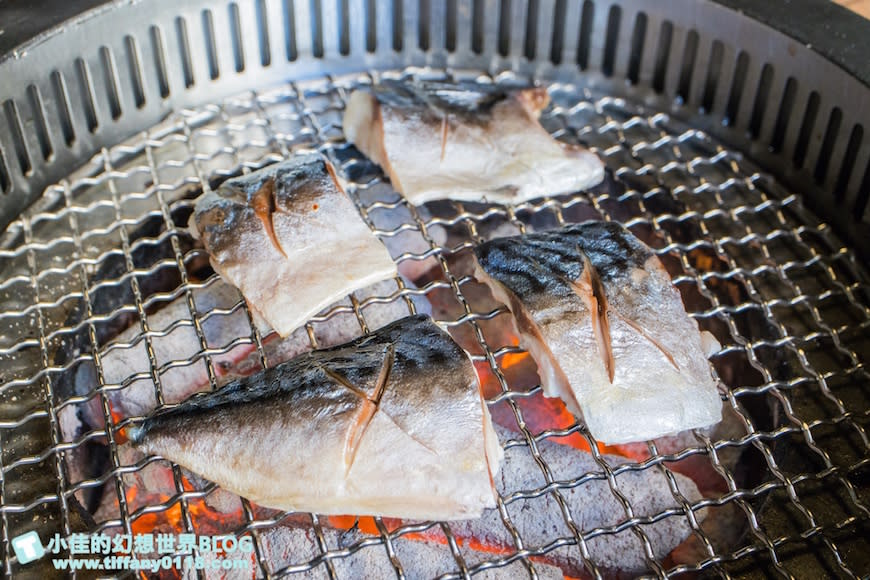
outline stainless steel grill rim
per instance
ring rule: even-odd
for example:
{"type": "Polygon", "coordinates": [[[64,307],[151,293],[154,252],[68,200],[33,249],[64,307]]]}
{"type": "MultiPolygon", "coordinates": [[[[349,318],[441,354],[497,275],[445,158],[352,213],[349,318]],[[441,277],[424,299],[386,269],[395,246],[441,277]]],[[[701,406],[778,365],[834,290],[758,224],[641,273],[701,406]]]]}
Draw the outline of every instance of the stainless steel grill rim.
{"type": "MultiPolygon", "coordinates": [[[[449,324],[470,326],[481,347],[474,358],[489,365],[504,390],[491,404],[505,399],[512,406],[522,435],[506,445],[526,447],[538,460],[547,485],[500,498],[500,512],[517,545],[508,553],[468,566],[448,525],[441,526],[456,561],[453,578],[520,560],[532,570],[531,556],[574,544],[581,547],[589,573],[602,573],[585,548],[589,540],[606,534],[631,533],[637,536],[652,574],[670,575],[697,570],[727,573],[727,564],[762,557],[767,566],[783,575],[796,574],[790,548],[816,542],[822,546],[821,560],[843,575],[858,575],[839,532],[860,530],[867,520],[866,488],[855,487],[867,465],[865,427],[870,410],[836,381],[844,377],[861,393],[868,385],[859,342],[870,324],[867,280],[853,252],[803,208],[800,200],[735,152],[663,114],[577,85],[551,85],[554,106],[544,123],[563,140],[580,139],[596,149],[612,170],[620,189],[538,201],[509,208],[454,203],[450,215],[423,220],[417,210],[382,186],[382,177],[367,175],[350,189],[364,217],[381,237],[416,231],[429,242],[430,251],[399,256],[400,261],[436,256],[444,278],[417,290],[397,286],[392,295],[355,301],[324,316],[353,311],[366,331],[364,310],[369,304],[450,289],[463,313],[449,324]],[[732,440],[712,441],[699,432],[702,445],[664,456],[650,444],[651,459],[613,468],[593,448],[600,470],[567,481],[554,479],[536,446],[541,440],[582,430],[530,433],[515,402],[525,394],[510,391],[498,361],[516,348],[488,346],[484,323],[506,312],[474,312],[462,292],[472,280],[454,275],[449,259],[477,242],[481,226],[496,217],[520,228],[545,213],[556,224],[577,205],[590,204],[605,219],[631,206],[628,227],[652,229],[661,243],[656,252],[678,259],[678,286],[696,286],[711,306],[694,314],[700,321],[721,320],[731,340],[719,357],[740,356],[762,376],[758,384],[733,384],[727,400],[743,419],[746,433],[732,440]],[[553,494],[593,479],[605,479],[625,509],[625,521],[606,529],[583,529],[562,500],[558,500],[571,535],[529,548],[510,523],[507,506],[519,498],[553,494]],[[634,470],[657,469],[669,474],[669,461],[705,454],[730,485],[728,494],[689,505],[674,483],[675,508],[649,517],[634,516],[635,509],[619,491],[619,475],[634,470]],[[670,517],[688,518],[695,534],[707,548],[707,557],[693,565],[668,566],[654,558],[642,525],[670,517]],[[716,553],[693,517],[700,509],[736,503],[749,524],[749,540],[729,553],[716,553]],[[730,447],[757,449],[771,473],[755,487],[743,488],[717,458],[730,447]],[[847,505],[837,517],[819,510],[817,498],[805,498],[804,488],[818,482],[839,489],[847,505]],[[778,499],[801,517],[796,527],[771,530],[758,499],[778,499]],[[793,471],[777,462],[776,443],[798,445],[820,462],[817,468],[793,471]],[[466,241],[453,248],[442,248],[425,232],[435,224],[465,226],[466,241]],[[744,402],[758,397],[779,409],[783,423],[760,428],[744,402]],[[406,206],[413,220],[389,232],[376,228],[377,213],[406,206]],[[708,249],[727,264],[724,271],[699,272],[690,257],[697,249],[708,249]],[[818,441],[815,434],[827,430],[857,436],[853,449],[818,441]],[[814,357],[817,343],[830,343],[850,364],[840,366],[814,357]],[[748,298],[730,303],[714,283],[736,279],[748,298]],[[804,389],[832,404],[821,412],[797,404],[804,389]],[[660,197],[686,204],[680,213],[649,211],[660,197]],[[760,335],[745,326],[747,316],[759,316],[770,328],[760,335]],[[684,224],[700,227],[701,236],[686,242],[679,238],[684,224]],[[829,303],[852,312],[845,323],[829,309],[829,303]],[[793,355],[785,372],[772,351],[793,355]]],[[[56,421],[60,405],[80,403],[82,398],[57,401],[52,386],[63,369],[52,366],[52,346],[67,330],[61,320],[70,299],[88,301],[95,288],[82,281],[112,252],[130,257],[129,231],[149,215],[159,215],[177,251],[184,224],[174,223],[172,211],[193,203],[177,196],[188,187],[206,188],[228,176],[278,160],[292,149],[314,148],[326,153],[347,176],[366,163],[340,139],[339,119],[349,88],[377,77],[374,73],[289,84],[262,94],[253,92],[217,105],[183,111],[123,145],[105,148],[88,167],[48,190],[44,204],[20,217],[21,236],[12,228],[3,238],[4,308],[0,315],[7,339],[0,354],[26,368],[8,371],[0,391],[7,404],[16,396],[26,407],[3,418],[2,535],[6,541],[37,520],[68,533],[81,525],[67,503],[78,488],[109,483],[119,498],[121,519],[100,524],[100,531],[119,526],[129,531],[133,519],[180,504],[184,531],[195,530],[188,504],[210,492],[184,490],[176,467],[177,494],[169,501],[130,513],[126,508],[123,475],[145,467],[121,465],[114,440],[120,424],[108,432],[113,468],[98,481],[67,482],[64,452],[99,434],[64,443],[56,421]],[[59,267],[44,257],[66,246],[67,261],[59,267]],[[10,333],[21,320],[34,324],[31,332],[10,333]],[[39,479],[25,473],[33,467],[46,470],[39,479]],[[76,274],[79,278],[67,287],[56,283],[76,274]]],[[[191,292],[199,284],[185,280],[172,295],[144,299],[136,290],[135,277],[165,267],[177,269],[182,277],[196,250],[123,277],[133,286],[135,301],[127,307],[137,314],[145,341],[157,331],[147,327],[149,305],[184,295],[192,318],[177,323],[195,327],[212,383],[215,379],[210,357],[233,346],[210,347],[201,331],[202,320],[229,312],[197,312],[191,292]]],[[[428,524],[405,526],[390,533],[380,521],[381,535],[338,550],[327,547],[320,519],[310,516],[322,555],[277,571],[258,557],[259,570],[266,577],[323,567],[334,572],[333,560],[363,549],[386,549],[398,574],[403,567],[390,546],[401,535],[424,529],[428,524]]],[[[234,532],[257,534],[281,519],[261,517],[245,502],[246,524],[234,532]]],[[[100,397],[106,420],[111,421],[105,393],[122,385],[102,385],[89,396],[100,397]]],[[[8,550],[3,554],[7,575],[20,569],[8,550]]],[[[495,82],[528,83],[530,78],[504,74],[495,82]]],[[[476,72],[451,71],[448,75],[493,80],[476,72]]],[[[158,386],[163,368],[152,360],[151,377],[158,386]]],[[[261,338],[253,329],[249,340],[263,353],[261,338]]],[[[84,322],[92,336],[98,316],[84,322]]],[[[412,69],[411,74],[442,74],[412,69]]],[[[246,308],[241,300],[231,311],[246,308]]]]}

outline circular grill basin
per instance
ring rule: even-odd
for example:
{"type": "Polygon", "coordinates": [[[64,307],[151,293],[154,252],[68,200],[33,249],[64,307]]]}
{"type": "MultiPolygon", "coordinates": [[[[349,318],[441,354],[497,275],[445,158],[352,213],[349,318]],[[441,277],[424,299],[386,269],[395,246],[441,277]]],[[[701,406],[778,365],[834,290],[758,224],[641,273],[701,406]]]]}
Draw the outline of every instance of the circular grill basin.
{"type": "MultiPolygon", "coordinates": [[[[319,149],[356,185],[351,190],[362,214],[382,238],[408,236],[424,243],[396,256],[400,264],[430,259],[437,274],[427,286],[352,300],[313,323],[344,314],[357,316],[364,331],[366,307],[413,297],[455,297],[447,321],[467,342],[483,373],[510,375],[503,362],[517,350],[488,342],[490,323],[505,313],[476,310],[474,284],[460,268],[470,245],[497,232],[498,227],[553,226],[591,216],[618,220],[652,242],[701,325],[717,334],[725,350],[713,358],[739,429],[722,438],[699,433],[692,443],[666,452],[647,444],[648,459],[616,466],[599,457],[594,471],[554,476],[542,460],[543,484],[514,490],[502,500],[510,527],[510,506],[526,497],[558,497],[603,478],[620,498],[620,480],[645,469],[671,474],[692,458],[714,471],[723,483],[723,492],[689,503],[677,486],[671,507],[649,515],[643,506],[621,503],[624,513],[617,524],[589,529],[580,513],[560,512],[567,530],[531,546],[519,532],[506,552],[472,558],[452,541],[444,547],[453,563],[441,572],[457,577],[495,567],[496,570],[531,571],[532,559],[609,536],[630,536],[649,574],[867,574],[868,277],[859,256],[860,243],[844,244],[840,235],[853,240],[866,204],[863,170],[867,151],[858,105],[867,90],[830,98],[830,87],[796,73],[799,65],[755,58],[753,41],[778,46],[774,39],[750,36],[743,55],[701,28],[719,15],[724,27],[735,26],[734,14],[712,4],[693,5],[698,19],[687,27],[674,2],[673,14],[641,14],[637,5],[553,2],[531,11],[510,3],[500,17],[479,23],[483,2],[442,6],[459,19],[429,20],[429,34],[418,34],[416,7],[409,6],[397,21],[387,6],[377,5],[374,17],[341,19],[340,13],[319,4],[236,3],[203,11],[187,4],[180,20],[161,15],[134,23],[136,5],[125,12],[115,7],[115,21],[129,22],[132,41],[117,39],[98,15],[65,31],[68,38],[99,30],[105,50],[94,45],[59,76],[17,64],[21,82],[43,75],[48,84],[28,93],[42,114],[28,117],[26,100],[6,100],[5,122],[14,129],[0,132],[5,186],[12,199],[26,199],[48,186],[30,209],[13,218],[2,239],[2,526],[4,540],[37,528],[45,539],[55,532],[135,530],[151,513],[179,512],[181,531],[198,531],[202,497],[216,490],[179,488],[169,500],[127,511],[127,482],[144,464],[124,465],[114,441],[125,421],[70,441],[61,424],[62,409],[97,400],[109,420],[105,400],[116,385],[77,395],[63,389],[74,361],[88,358],[118,315],[151,331],[147,316],[169,299],[189,296],[202,283],[193,275],[203,250],[189,249],[183,220],[193,196],[228,177],[280,160],[292,149],[319,149]],[[339,124],[347,91],[409,63],[451,67],[446,75],[503,83],[545,83],[554,99],[543,123],[557,138],[593,147],[610,169],[606,184],[594,191],[509,207],[437,203],[430,211],[414,213],[343,140],[339,124]],[[694,559],[644,557],[649,523],[715,512],[725,505],[737,514],[741,537],[722,544],[697,525],[692,536],[702,546],[694,559]],[[87,489],[115,495],[121,504],[118,521],[93,522],[78,504],[87,489]],[[109,438],[109,466],[82,480],[73,464],[79,451],[103,448],[109,438]],[[167,295],[150,296],[147,283],[157,271],[192,277],[167,295]],[[100,312],[94,296],[126,287],[129,298],[113,317],[100,312]],[[159,263],[140,266],[126,259],[162,242],[173,250],[159,263]],[[847,222],[833,220],[837,231],[816,217],[828,199],[840,199],[847,222]],[[380,229],[377,215],[403,208],[412,218],[398,228],[380,229]],[[100,279],[100,267],[113,260],[123,265],[119,279],[100,279]],[[561,15],[567,23],[559,44],[551,22],[540,15],[561,15]],[[447,248],[428,235],[436,226],[449,227],[447,248]],[[144,239],[134,239],[145,223],[161,228],[144,239]],[[764,173],[740,151],[746,151],[778,175],[764,173]],[[295,43],[283,42],[290,13],[295,43]],[[743,454],[740,464],[721,459],[735,449],[743,454]],[[206,42],[229,30],[227,43],[206,42]],[[402,35],[390,34],[396,21],[404,22],[402,35]]],[[[391,546],[419,526],[381,527],[379,536],[331,546],[323,518],[308,517],[314,551],[291,562],[259,557],[268,552],[268,530],[289,520],[247,505],[229,532],[253,534],[257,568],[265,576],[307,569],[340,575],[347,559],[377,551],[396,572],[414,569],[391,546]]],[[[549,438],[582,433],[579,428],[518,430],[507,447],[528,454],[549,438]]],[[[490,399],[524,421],[523,402],[530,394],[505,380],[490,399]]],[[[194,359],[206,361],[237,343],[260,344],[255,331],[230,345],[206,345],[194,359]]],[[[39,564],[20,566],[10,551],[2,553],[7,572],[45,573],[39,564]]],[[[209,318],[230,312],[197,312],[177,325],[200,327],[209,318]]],[[[594,558],[580,558],[588,573],[613,573],[594,558]]],[[[347,15],[371,15],[370,4],[350,2],[347,15]]],[[[831,65],[797,46],[801,62],[831,65]]],[[[32,48],[71,41],[62,34],[32,48]]],[[[851,76],[838,86],[864,87],[851,76]]]]}

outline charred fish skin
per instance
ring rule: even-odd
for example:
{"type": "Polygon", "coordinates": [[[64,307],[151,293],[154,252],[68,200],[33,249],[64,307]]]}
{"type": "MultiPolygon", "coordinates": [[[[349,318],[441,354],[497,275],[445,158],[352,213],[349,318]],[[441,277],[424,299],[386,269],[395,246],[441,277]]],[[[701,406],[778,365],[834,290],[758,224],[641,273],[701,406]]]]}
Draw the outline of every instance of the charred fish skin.
{"type": "Polygon", "coordinates": [[[254,311],[284,338],[324,308],[349,293],[397,274],[396,266],[385,247],[362,220],[354,204],[344,191],[331,165],[320,154],[299,154],[289,160],[226,182],[216,191],[209,192],[198,201],[192,224],[209,253],[214,269],[240,290],[254,311]]]}
{"type": "Polygon", "coordinates": [[[576,191],[599,183],[604,178],[604,166],[596,156],[583,148],[558,142],[539,124],[538,117],[550,101],[547,92],[541,88],[509,89],[493,85],[428,81],[386,80],[366,90],[358,90],[350,95],[342,126],[347,139],[385,170],[395,189],[405,194],[411,203],[420,204],[436,199],[521,203],[533,198],[576,191]]]}
{"type": "Polygon", "coordinates": [[[545,395],[564,399],[569,409],[586,424],[593,436],[610,444],[650,439],[678,431],[711,425],[721,420],[721,401],[706,358],[705,342],[711,340],[686,313],[678,291],[653,251],[620,225],[610,222],[584,222],[557,230],[493,240],[476,247],[476,273],[515,314],[521,333],[521,344],[537,361],[545,395]]]}
{"type": "Polygon", "coordinates": [[[503,87],[469,82],[449,83],[441,81],[423,81],[409,82],[387,79],[372,87],[372,93],[382,105],[411,114],[422,115],[428,122],[439,121],[446,115],[453,115],[459,122],[471,124],[484,125],[492,120],[494,107],[509,97],[511,93],[503,87]]]}
{"type": "Polygon", "coordinates": [[[475,371],[466,354],[426,316],[418,315],[391,324],[374,333],[338,347],[315,351],[152,416],[128,435],[144,452],[155,453],[176,462],[231,491],[267,507],[331,514],[363,514],[422,519],[458,519],[476,516],[496,503],[492,483],[502,453],[479,393],[475,371]]]}

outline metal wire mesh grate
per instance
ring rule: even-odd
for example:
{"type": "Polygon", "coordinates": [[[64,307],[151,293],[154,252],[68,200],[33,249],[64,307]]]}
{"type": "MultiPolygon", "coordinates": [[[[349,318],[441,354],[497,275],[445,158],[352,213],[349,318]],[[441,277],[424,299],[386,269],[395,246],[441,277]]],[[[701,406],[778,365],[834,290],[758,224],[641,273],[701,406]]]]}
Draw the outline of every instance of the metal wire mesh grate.
{"type": "MultiPolygon", "coordinates": [[[[511,419],[504,449],[531,458],[538,472],[531,483],[517,480],[499,495],[498,516],[509,540],[497,550],[472,550],[457,524],[403,523],[375,519],[376,532],[336,543],[329,520],[315,515],[279,514],[242,502],[240,519],[218,519],[222,532],[253,536],[256,572],[264,578],[299,572],[341,578],[354,557],[377,555],[398,577],[415,573],[397,544],[423,535],[452,556],[441,577],[456,578],[502,570],[535,576],[556,555],[570,553],[580,571],[596,576],[615,573],[596,546],[611,538],[624,538],[648,573],[661,576],[695,572],[741,573],[741,566],[764,566],[783,576],[799,575],[809,562],[838,575],[855,576],[868,572],[865,533],[868,521],[867,354],[870,349],[870,284],[855,256],[791,194],[734,151],[660,113],[574,85],[550,85],[552,104],[542,122],[559,139],[591,146],[611,170],[606,183],[592,192],[539,200],[513,207],[450,202],[415,209],[391,189],[376,168],[342,140],[341,117],[349,91],[376,78],[369,74],[296,83],[177,114],[125,144],[106,149],[87,166],[46,191],[43,200],[8,229],[0,250],[0,323],[2,475],[0,497],[4,568],[7,576],[22,568],[7,548],[10,539],[26,530],[134,532],[150,519],[176,514],[178,532],[200,532],[203,500],[218,492],[212,484],[193,490],[178,467],[171,465],[174,494],[155,503],[130,503],[131,477],[164,460],[150,458],[130,464],[119,450],[119,432],[132,418],[115,416],[110,399],[137,381],[152,381],[157,405],[165,404],[162,382],[176,369],[200,366],[210,388],[218,386],[223,372],[216,358],[246,344],[262,365],[268,364],[266,347],[243,300],[225,308],[200,310],[196,292],[219,283],[216,276],[199,280],[194,271],[206,254],[192,244],[182,219],[191,212],[196,194],[230,177],[275,162],[300,149],[319,149],[339,167],[365,220],[383,240],[407,240],[395,260],[428,272],[418,288],[398,277],[388,293],[351,297],[306,325],[311,347],[317,347],[317,327],[339,316],[354,316],[362,333],[369,330],[367,312],[379,305],[403,302],[410,313],[422,296],[469,351],[488,386],[490,408],[511,419]],[[696,430],[689,443],[647,442],[626,461],[617,461],[578,425],[540,428],[529,416],[529,402],[540,397],[540,387],[517,388],[511,363],[523,352],[497,332],[508,315],[504,308],[481,309],[480,289],[462,265],[474,243],[492,236],[593,218],[619,220],[652,245],[667,266],[695,318],[721,341],[724,349],[713,358],[736,429],[726,434],[696,430]],[[101,362],[110,329],[130,323],[140,330],[130,343],[114,344],[119,350],[144,343],[149,369],[108,381],[101,362]],[[569,494],[589,489],[602,481],[619,511],[601,526],[577,512],[569,494]],[[525,537],[517,512],[545,500],[557,509],[559,522],[545,539],[525,537]],[[591,451],[591,469],[567,471],[549,460],[552,440],[584,440],[591,451]],[[670,500],[654,509],[631,500],[629,477],[649,472],[660,474],[670,500]],[[109,428],[89,431],[71,439],[64,434],[63,409],[95,404],[109,428]],[[196,353],[179,360],[160,360],[152,341],[186,327],[197,339],[196,353]],[[653,525],[676,521],[686,527],[691,557],[660,554],[653,525]],[[116,502],[117,514],[92,523],[72,505],[87,490],[102,490],[116,502]],[[312,551],[276,557],[269,534],[284,525],[305,529],[312,551]],[[203,325],[239,314],[247,318],[250,332],[226,344],[210,344],[203,325]],[[71,464],[90,444],[108,446],[110,463],[100,476],[82,478],[71,464]],[[680,475],[691,461],[716,478],[716,492],[693,498],[680,475]],[[59,382],[89,360],[97,371],[95,388],[87,392],[60,392],[59,382]],[[148,317],[176,299],[185,300],[188,312],[166,328],[151,328],[148,317]],[[747,532],[724,543],[711,524],[728,511],[727,525],[747,532]],[[173,290],[150,293],[149,280],[168,275],[178,278],[173,290]],[[113,260],[122,265],[113,278],[100,279],[101,268],[113,260]],[[158,246],[171,250],[141,264],[137,257],[158,246]],[[110,308],[101,302],[109,293],[124,297],[110,308]],[[160,225],[150,236],[132,235],[153,223],[160,225]],[[63,349],[74,351],[63,361],[56,354],[63,349]]],[[[530,78],[426,71],[430,74],[522,85],[530,78]]]]}

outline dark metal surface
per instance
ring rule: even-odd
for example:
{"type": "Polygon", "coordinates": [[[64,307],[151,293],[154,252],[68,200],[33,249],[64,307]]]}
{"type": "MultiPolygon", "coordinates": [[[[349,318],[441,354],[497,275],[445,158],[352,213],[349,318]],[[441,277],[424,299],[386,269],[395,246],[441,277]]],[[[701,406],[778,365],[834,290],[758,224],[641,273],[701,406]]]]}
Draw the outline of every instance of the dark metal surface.
{"type": "Polygon", "coordinates": [[[62,32],[63,28],[82,18],[87,18],[87,12],[109,4],[106,0],[72,0],[68,1],[48,0],[0,0],[0,61],[14,57],[13,52],[50,35],[62,32]]]}
{"type": "Polygon", "coordinates": [[[785,0],[769,1],[747,0],[712,0],[742,13],[791,37],[827,58],[860,80],[870,87],[870,21],[830,0],[785,0]]]}

